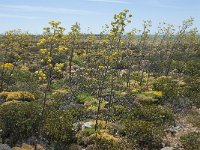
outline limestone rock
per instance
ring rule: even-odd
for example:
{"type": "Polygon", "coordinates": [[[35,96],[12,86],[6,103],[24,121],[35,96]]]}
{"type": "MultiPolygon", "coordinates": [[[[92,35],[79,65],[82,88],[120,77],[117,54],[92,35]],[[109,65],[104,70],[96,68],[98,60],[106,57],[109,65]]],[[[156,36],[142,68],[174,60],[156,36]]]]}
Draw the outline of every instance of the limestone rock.
{"type": "Polygon", "coordinates": [[[18,147],[13,147],[12,150],[25,150],[25,149],[18,147]]]}
{"type": "Polygon", "coordinates": [[[36,150],[45,150],[43,146],[39,144],[36,145],[36,150]]]}
{"type": "Polygon", "coordinates": [[[22,149],[29,150],[34,150],[34,147],[30,145],[23,143],[22,145],[22,149]]]}
{"type": "Polygon", "coordinates": [[[160,150],[174,150],[174,148],[172,147],[165,147],[160,150]]]}

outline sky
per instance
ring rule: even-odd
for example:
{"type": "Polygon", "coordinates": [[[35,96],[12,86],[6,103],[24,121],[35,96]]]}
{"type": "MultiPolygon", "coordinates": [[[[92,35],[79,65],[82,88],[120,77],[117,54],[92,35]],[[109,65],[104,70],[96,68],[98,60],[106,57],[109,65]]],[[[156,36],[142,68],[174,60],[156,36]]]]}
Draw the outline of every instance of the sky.
{"type": "Polygon", "coordinates": [[[151,29],[152,33],[156,31],[158,26],[159,22],[165,22],[179,26],[183,20],[187,19],[190,17],[194,17],[195,21],[193,26],[200,29],[200,0],[0,0],[0,33],[4,33],[6,31],[14,29],[22,29],[23,31],[27,31],[34,34],[41,34],[43,30],[43,27],[47,27],[49,21],[53,20],[57,21],[61,21],[63,26],[68,30],[70,30],[70,26],[78,22],[81,26],[81,31],[85,33],[92,32],[98,34],[103,30],[103,26],[110,23],[112,19],[114,14],[118,13],[127,8],[133,15],[132,19],[132,23],[127,26],[127,31],[133,29],[133,28],[142,29],[142,25],[144,20],[151,20],[153,25],[151,29]]]}

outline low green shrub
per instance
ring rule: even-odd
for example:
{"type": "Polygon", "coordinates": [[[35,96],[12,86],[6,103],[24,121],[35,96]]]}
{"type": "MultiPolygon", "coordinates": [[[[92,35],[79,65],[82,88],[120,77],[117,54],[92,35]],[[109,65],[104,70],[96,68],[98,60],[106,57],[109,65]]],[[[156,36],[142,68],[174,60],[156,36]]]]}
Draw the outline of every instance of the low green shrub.
{"type": "Polygon", "coordinates": [[[94,100],[94,98],[90,95],[86,93],[79,93],[81,94],[77,95],[77,100],[76,98],[77,103],[84,104],[85,102],[89,102],[94,100]]]}
{"type": "Polygon", "coordinates": [[[59,145],[66,145],[70,143],[74,140],[75,134],[73,130],[73,116],[71,112],[70,111],[54,110],[47,110],[46,113],[44,122],[42,128],[42,135],[51,143],[55,143],[55,144],[59,143],[59,145]]]}
{"type": "Polygon", "coordinates": [[[0,105],[0,127],[2,130],[2,139],[4,139],[9,138],[13,144],[19,141],[27,138],[32,136],[36,134],[38,128],[39,118],[40,107],[39,106],[36,102],[29,102],[31,103],[25,102],[17,102],[13,103],[9,103],[5,105],[0,105]]]}
{"type": "Polygon", "coordinates": [[[175,98],[177,97],[177,81],[170,77],[164,76],[162,76],[158,78],[154,81],[153,85],[155,90],[162,91],[164,92],[163,95],[168,98],[168,97],[175,98]]]}
{"type": "Polygon", "coordinates": [[[199,150],[200,148],[200,133],[194,132],[190,132],[192,133],[189,133],[180,137],[180,140],[185,150],[199,150]]]}
{"type": "Polygon", "coordinates": [[[194,125],[192,126],[198,127],[199,129],[200,125],[200,116],[198,112],[194,111],[192,111],[187,117],[187,121],[188,121],[194,125]]]}
{"type": "Polygon", "coordinates": [[[98,131],[90,135],[87,139],[86,144],[95,147],[95,149],[110,150],[119,150],[121,145],[120,146],[121,140],[119,138],[115,137],[108,132],[109,131],[103,130],[99,130],[101,131],[98,131]]]}
{"type": "Polygon", "coordinates": [[[114,120],[119,121],[120,120],[127,117],[128,112],[128,108],[127,110],[124,106],[117,104],[113,104],[113,108],[111,109],[113,109],[110,113],[109,115],[113,121],[114,120]]]}
{"type": "Polygon", "coordinates": [[[143,121],[139,120],[140,121],[126,121],[125,126],[125,132],[127,137],[130,142],[131,143],[140,149],[141,148],[145,148],[149,149],[160,150],[161,147],[162,149],[162,140],[165,134],[164,133],[163,129],[154,125],[153,123],[147,121],[143,121]]]}
{"type": "Polygon", "coordinates": [[[130,114],[129,116],[130,118],[140,120],[152,122],[157,125],[168,125],[172,123],[173,123],[174,119],[172,110],[169,110],[171,109],[158,105],[159,106],[154,105],[150,106],[145,106],[133,109],[130,114]]]}
{"type": "Polygon", "coordinates": [[[22,101],[26,101],[30,102],[35,100],[35,99],[34,95],[29,92],[19,91],[15,92],[2,92],[0,93],[0,97],[2,97],[2,98],[6,100],[4,101],[11,101],[15,100],[22,101]]]}
{"type": "Polygon", "coordinates": [[[155,98],[155,97],[151,95],[141,94],[136,94],[136,101],[143,105],[149,105],[158,104],[160,102],[158,98],[155,98]]]}

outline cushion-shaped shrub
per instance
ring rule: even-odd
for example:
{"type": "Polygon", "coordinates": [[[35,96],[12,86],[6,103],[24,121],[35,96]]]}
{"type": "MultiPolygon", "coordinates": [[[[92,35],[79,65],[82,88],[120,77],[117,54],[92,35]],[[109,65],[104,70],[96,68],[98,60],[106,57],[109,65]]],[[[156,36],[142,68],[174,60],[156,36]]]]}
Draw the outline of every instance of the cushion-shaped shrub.
{"type": "Polygon", "coordinates": [[[174,119],[173,112],[168,108],[164,107],[160,105],[156,106],[157,105],[152,105],[148,106],[145,106],[133,109],[130,114],[129,117],[133,119],[148,121],[152,122],[157,125],[168,125],[173,123],[174,119]]]}
{"type": "Polygon", "coordinates": [[[63,110],[65,111],[59,110],[50,110],[46,111],[46,116],[43,124],[42,131],[43,136],[50,142],[55,144],[60,143],[66,145],[64,144],[68,144],[73,141],[74,136],[75,136],[73,129],[73,115],[69,112],[71,111],[63,110]]]}
{"type": "Polygon", "coordinates": [[[149,105],[156,104],[160,102],[159,99],[154,97],[155,96],[143,94],[141,93],[142,94],[137,94],[136,97],[136,101],[143,105],[149,105]]]}
{"type": "Polygon", "coordinates": [[[22,101],[26,101],[30,102],[35,100],[35,99],[34,95],[29,92],[19,91],[15,92],[2,92],[0,93],[0,97],[2,97],[2,98],[6,100],[4,101],[11,101],[15,100],[22,101]]]}
{"type": "Polygon", "coordinates": [[[120,145],[121,141],[119,137],[115,137],[106,130],[100,130],[90,135],[87,139],[86,144],[89,145],[96,145],[94,146],[98,149],[109,150],[113,150],[120,149],[120,145]]]}
{"type": "Polygon", "coordinates": [[[2,138],[3,140],[7,138],[8,138],[14,143],[32,136],[36,135],[38,127],[39,120],[40,106],[35,102],[29,102],[31,103],[25,102],[7,102],[1,105],[0,106],[0,127],[2,130],[2,138]]]}
{"type": "Polygon", "coordinates": [[[165,134],[164,133],[163,129],[154,125],[153,123],[146,121],[140,121],[142,120],[136,121],[132,121],[128,120],[130,121],[126,121],[125,126],[125,132],[127,137],[130,142],[131,143],[140,149],[140,148],[144,148],[158,150],[162,147],[162,140],[165,134]]]}

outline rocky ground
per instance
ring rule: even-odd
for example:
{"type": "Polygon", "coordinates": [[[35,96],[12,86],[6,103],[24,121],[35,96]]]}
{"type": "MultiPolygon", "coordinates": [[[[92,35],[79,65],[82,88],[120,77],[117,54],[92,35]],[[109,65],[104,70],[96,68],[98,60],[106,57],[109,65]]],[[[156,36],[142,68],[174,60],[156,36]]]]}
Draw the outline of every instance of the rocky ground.
{"type": "MultiPolygon", "coordinates": [[[[160,150],[184,150],[184,147],[183,149],[180,141],[180,137],[187,134],[191,132],[200,132],[200,128],[199,128],[195,126],[188,120],[188,116],[192,114],[189,113],[186,113],[182,114],[178,114],[176,117],[176,126],[171,127],[166,130],[167,131],[167,135],[165,139],[164,138],[165,143],[165,147],[160,150]]],[[[0,144],[0,150],[34,150],[34,146],[23,143],[21,147],[14,147],[12,148],[5,144],[0,144]]],[[[44,148],[40,145],[38,143],[37,148],[37,150],[44,150],[44,148]]],[[[200,114],[200,109],[193,109],[192,111],[197,113],[200,114]]],[[[88,122],[83,125],[85,126],[90,126],[90,122],[88,122]]]]}
{"type": "MultiPolygon", "coordinates": [[[[170,146],[165,148],[167,149],[161,149],[164,150],[184,150],[184,148],[182,148],[182,146],[180,142],[180,137],[187,134],[191,132],[200,132],[200,128],[199,128],[195,126],[191,123],[188,120],[189,113],[183,113],[185,114],[181,114],[177,115],[176,126],[169,129],[172,132],[168,132],[167,136],[166,137],[165,141],[167,141],[167,146],[170,146]]],[[[199,113],[200,115],[200,109],[195,109],[191,110],[194,112],[194,111],[199,113]]]]}
{"type": "Polygon", "coordinates": [[[14,147],[12,148],[6,144],[0,144],[0,150],[42,150],[46,150],[43,148],[44,147],[38,144],[36,145],[36,149],[35,148],[35,146],[30,145],[23,143],[21,147],[14,147]]]}

